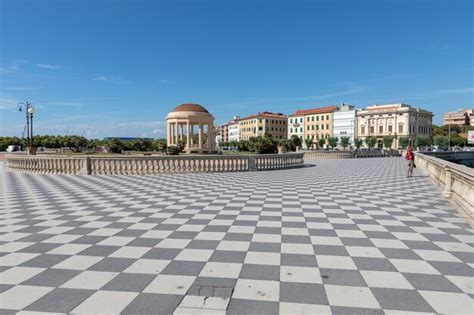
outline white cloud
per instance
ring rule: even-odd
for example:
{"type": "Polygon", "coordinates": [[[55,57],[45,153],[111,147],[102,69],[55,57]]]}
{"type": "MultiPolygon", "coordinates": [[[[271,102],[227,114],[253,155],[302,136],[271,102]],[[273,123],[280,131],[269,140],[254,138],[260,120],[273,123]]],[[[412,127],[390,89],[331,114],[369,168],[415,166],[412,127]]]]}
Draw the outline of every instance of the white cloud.
{"type": "Polygon", "coordinates": [[[36,64],[37,67],[47,69],[56,70],[62,68],[58,65],[48,64],[36,64]]]}
{"type": "Polygon", "coordinates": [[[4,96],[0,95],[0,110],[11,109],[13,110],[17,108],[17,106],[20,101],[17,99],[13,97],[8,96],[4,96]]]}
{"type": "Polygon", "coordinates": [[[94,81],[110,82],[122,84],[127,84],[131,82],[118,76],[98,76],[91,79],[94,81]]]}
{"type": "Polygon", "coordinates": [[[470,87],[468,88],[450,89],[440,90],[436,92],[438,93],[460,93],[458,94],[467,93],[474,93],[474,87],[470,87]]]}
{"type": "Polygon", "coordinates": [[[167,83],[176,83],[176,81],[172,80],[168,80],[165,79],[161,80],[158,82],[166,84],[167,83]]]}

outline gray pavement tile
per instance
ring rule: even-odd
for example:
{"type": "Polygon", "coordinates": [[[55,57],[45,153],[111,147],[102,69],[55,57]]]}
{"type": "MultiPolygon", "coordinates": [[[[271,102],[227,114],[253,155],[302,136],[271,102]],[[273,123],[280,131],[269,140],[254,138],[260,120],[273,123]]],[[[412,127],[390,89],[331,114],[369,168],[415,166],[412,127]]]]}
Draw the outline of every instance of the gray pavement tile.
{"type": "Polygon", "coordinates": [[[53,266],[66,259],[71,256],[65,255],[43,254],[42,254],[27,261],[21,264],[21,266],[28,267],[35,267],[48,268],[53,266]]]}
{"type": "Polygon", "coordinates": [[[253,235],[248,233],[226,233],[226,234],[223,239],[225,240],[232,241],[251,241],[253,235]]]}
{"type": "Polygon", "coordinates": [[[219,241],[203,240],[192,240],[187,246],[186,248],[193,249],[211,249],[215,250],[219,244],[220,243],[219,241]]]}
{"type": "Polygon", "coordinates": [[[324,245],[313,245],[313,248],[316,255],[325,255],[344,256],[350,256],[348,252],[344,246],[324,245]]]}
{"type": "Polygon", "coordinates": [[[386,313],[381,309],[371,309],[367,308],[349,307],[335,306],[331,306],[331,313],[334,315],[383,315],[386,313]]]}
{"type": "Polygon", "coordinates": [[[165,248],[153,248],[144,254],[142,258],[147,259],[153,259],[170,260],[174,259],[181,251],[181,249],[165,248]]]}
{"type": "Polygon", "coordinates": [[[284,282],[280,282],[280,301],[285,302],[297,303],[312,304],[318,304],[327,305],[329,304],[323,284],[296,283],[284,282]]]}
{"type": "Polygon", "coordinates": [[[281,265],[288,266],[312,267],[316,267],[318,266],[315,255],[293,254],[281,254],[281,265]]]}
{"type": "Polygon", "coordinates": [[[140,315],[156,314],[171,315],[175,310],[181,301],[183,296],[179,295],[163,294],[153,294],[141,293],[123,310],[121,314],[140,315]]]}
{"type": "Polygon", "coordinates": [[[279,303],[277,302],[260,301],[240,299],[231,298],[227,309],[226,314],[233,315],[247,314],[252,315],[264,314],[266,315],[279,314],[279,303]]]}
{"type": "Polygon", "coordinates": [[[461,276],[468,277],[474,277],[474,269],[468,265],[464,263],[454,262],[431,261],[429,263],[442,274],[445,275],[461,276]]]}
{"type": "Polygon", "coordinates": [[[119,291],[138,292],[142,292],[154,278],[154,275],[147,274],[125,273],[121,273],[114,278],[103,287],[100,289],[105,290],[119,291]]]}
{"type": "Polygon", "coordinates": [[[18,252],[31,253],[45,253],[56,248],[57,247],[61,246],[63,244],[51,243],[36,243],[29,246],[18,251],[18,252]]]}
{"type": "Polygon", "coordinates": [[[25,309],[29,311],[40,312],[69,313],[70,312],[96,291],[92,290],[75,289],[61,288],[56,288],[27,307],[25,309]]]}
{"type": "Polygon", "coordinates": [[[184,275],[195,276],[199,275],[205,264],[204,262],[184,261],[171,261],[165,268],[161,273],[162,274],[179,275],[184,275]]]}
{"type": "Polygon", "coordinates": [[[87,248],[80,252],[80,255],[89,256],[97,256],[104,257],[108,256],[116,251],[121,247],[119,246],[114,246],[100,245],[96,245],[87,248]]]}
{"type": "Polygon", "coordinates": [[[444,276],[442,275],[423,274],[409,273],[403,273],[404,277],[408,280],[413,287],[418,290],[439,291],[449,292],[462,293],[462,290],[461,290],[444,276]]]}
{"type": "Polygon", "coordinates": [[[357,257],[352,257],[352,259],[356,265],[359,271],[360,270],[385,271],[397,271],[396,267],[390,262],[390,260],[383,258],[377,258],[357,257]]]}
{"type": "Polygon", "coordinates": [[[22,283],[24,285],[36,286],[57,287],[81,273],[82,272],[77,270],[55,269],[46,269],[46,270],[31,278],[27,280],[22,283]]]}
{"type": "Polygon", "coordinates": [[[417,291],[413,290],[396,289],[384,288],[371,288],[372,292],[383,309],[397,310],[401,311],[420,312],[426,312],[433,313],[435,312],[432,308],[423,298],[417,291]]]}
{"type": "Polygon", "coordinates": [[[243,264],[239,278],[247,279],[270,280],[274,280],[278,281],[280,277],[280,267],[278,266],[263,265],[249,264],[243,264]]]}
{"type": "Polygon", "coordinates": [[[92,266],[88,268],[89,270],[98,271],[117,272],[121,272],[125,270],[127,268],[135,261],[134,259],[124,258],[105,257],[105,258],[101,260],[92,266]]]}
{"type": "Polygon", "coordinates": [[[209,260],[209,261],[214,262],[222,262],[239,263],[243,263],[245,259],[246,253],[247,252],[231,251],[215,250],[209,260]]]}
{"type": "Polygon", "coordinates": [[[387,248],[386,248],[379,248],[379,250],[383,253],[385,257],[389,258],[398,259],[406,259],[417,260],[421,260],[421,259],[415,252],[410,249],[387,248]]]}
{"type": "Polygon", "coordinates": [[[249,247],[249,251],[268,252],[281,252],[281,243],[276,243],[256,242],[252,242],[249,247]]]}
{"type": "Polygon", "coordinates": [[[351,286],[365,287],[367,284],[358,270],[352,270],[332,269],[320,268],[320,273],[324,284],[351,286]]]}

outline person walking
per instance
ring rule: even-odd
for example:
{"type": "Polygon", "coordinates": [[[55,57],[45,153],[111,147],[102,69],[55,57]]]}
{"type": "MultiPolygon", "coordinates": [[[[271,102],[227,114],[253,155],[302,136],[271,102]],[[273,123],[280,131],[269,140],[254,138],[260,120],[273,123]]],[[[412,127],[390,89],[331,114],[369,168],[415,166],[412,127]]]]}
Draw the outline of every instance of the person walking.
{"type": "Polygon", "coordinates": [[[415,165],[414,162],[414,158],[413,148],[410,146],[409,146],[406,153],[405,158],[408,162],[407,175],[407,177],[412,177],[413,169],[415,165]]]}

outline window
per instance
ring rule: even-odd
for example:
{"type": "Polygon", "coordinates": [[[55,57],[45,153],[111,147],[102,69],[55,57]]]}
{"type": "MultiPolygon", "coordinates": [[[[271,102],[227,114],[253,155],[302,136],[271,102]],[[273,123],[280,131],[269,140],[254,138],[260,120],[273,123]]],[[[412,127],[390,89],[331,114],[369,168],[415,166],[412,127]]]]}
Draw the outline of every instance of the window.
{"type": "Polygon", "coordinates": [[[316,130],[319,130],[319,125],[316,125],[316,130]]]}
{"type": "Polygon", "coordinates": [[[373,135],[374,131],[374,126],[371,126],[370,129],[370,133],[372,133],[373,135]]]}
{"type": "Polygon", "coordinates": [[[329,130],[329,124],[326,125],[326,130],[329,130]]]}
{"type": "Polygon", "coordinates": [[[307,119],[308,123],[310,121],[310,117],[308,115],[307,119]]]}
{"type": "Polygon", "coordinates": [[[300,123],[303,123],[303,118],[300,118],[300,123]]]}
{"type": "Polygon", "coordinates": [[[303,132],[303,128],[301,126],[300,131],[301,134],[303,132]]]}
{"type": "Polygon", "coordinates": [[[292,133],[292,128],[290,128],[290,133],[292,133]]]}
{"type": "Polygon", "coordinates": [[[292,119],[290,119],[290,123],[292,123],[292,119]]]}
{"type": "Polygon", "coordinates": [[[327,115],[326,118],[326,120],[329,120],[329,115],[327,115]]]}
{"type": "Polygon", "coordinates": [[[316,121],[319,121],[319,116],[317,116],[316,119],[316,121]]]}
{"type": "Polygon", "coordinates": [[[399,133],[403,133],[403,125],[399,125],[399,133]]]}
{"type": "Polygon", "coordinates": [[[310,126],[308,124],[307,129],[308,130],[310,130],[310,126]]]}
{"type": "Polygon", "coordinates": [[[324,130],[324,125],[321,125],[321,130],[324,130]]]}
{"type": "Polygon", "coordinates": [[[321,116],[321,121],[324,121],[324,116],[325,115],[321,116]]]}
{"type": "Polygon", "coordinates": [[[312,116],[312,121],[314,121],[314,116],[312,116]]]}
{"type": "Polygon", "coordinates": [[[260,131],[264,130],[263,129],[261,126],[257,129],[260,131]]]}
{"type": "Polygon", "coordinates": [[[310,129],[314,130],[314,125],[310,126],[313,127],[310,129]]]}
{"type": "Polygon", "coordinates": [[[361,127],[361,134],[365,134],[365,127],[361,127]]]}
{"type": "Polygon", "coordinates": [[[388,127],[388,131],[390,134],[393,130],[391,129],[393,129],[391,125],[389,126],[388,127]]]}
{"type": "Polygon", "coordinates": [[[268,123],[268,119],[265,119],[265,122],[268,123]]]}
{"type": "Polygon", "coordinates": [[[383,126],[379,126],[379,133],[383,133],[383,126]]]}

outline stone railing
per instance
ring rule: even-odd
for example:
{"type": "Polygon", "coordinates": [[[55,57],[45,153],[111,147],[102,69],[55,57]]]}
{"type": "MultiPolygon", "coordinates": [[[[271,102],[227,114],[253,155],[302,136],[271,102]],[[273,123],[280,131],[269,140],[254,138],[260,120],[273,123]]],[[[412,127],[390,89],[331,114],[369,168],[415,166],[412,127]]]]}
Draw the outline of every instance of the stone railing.
{"type": "Polygon", "coordinates": [[[308,151],[304,152],[304,157],[310,159],[342,159],[353,158],[355,154],[351,151],[331,151],[317,150],[315,151],[308,151]]]}
{"type": "Polygon", "coordinates": [[[12,154],[7,154],[5,158],[5,166],[8,171],[19,172],[47,174],[99,175],[142,175],[184,173],[221,172],[255,171],[290,168],[300,166],[304,164],[303,153],[289,153],[285,154],[249,155],[190,155],[168,156],[62,156],[40,155],[32,156],[12,154]]]}
{"type": "Polygon", "coordinates": [[[432,178],[443,190],[443,195],[449,199],[463,211],[470,219],[474,219],[474,169],[447,161],[426,154],[415,152],[415,163],[418,169],[432,178]]]}

